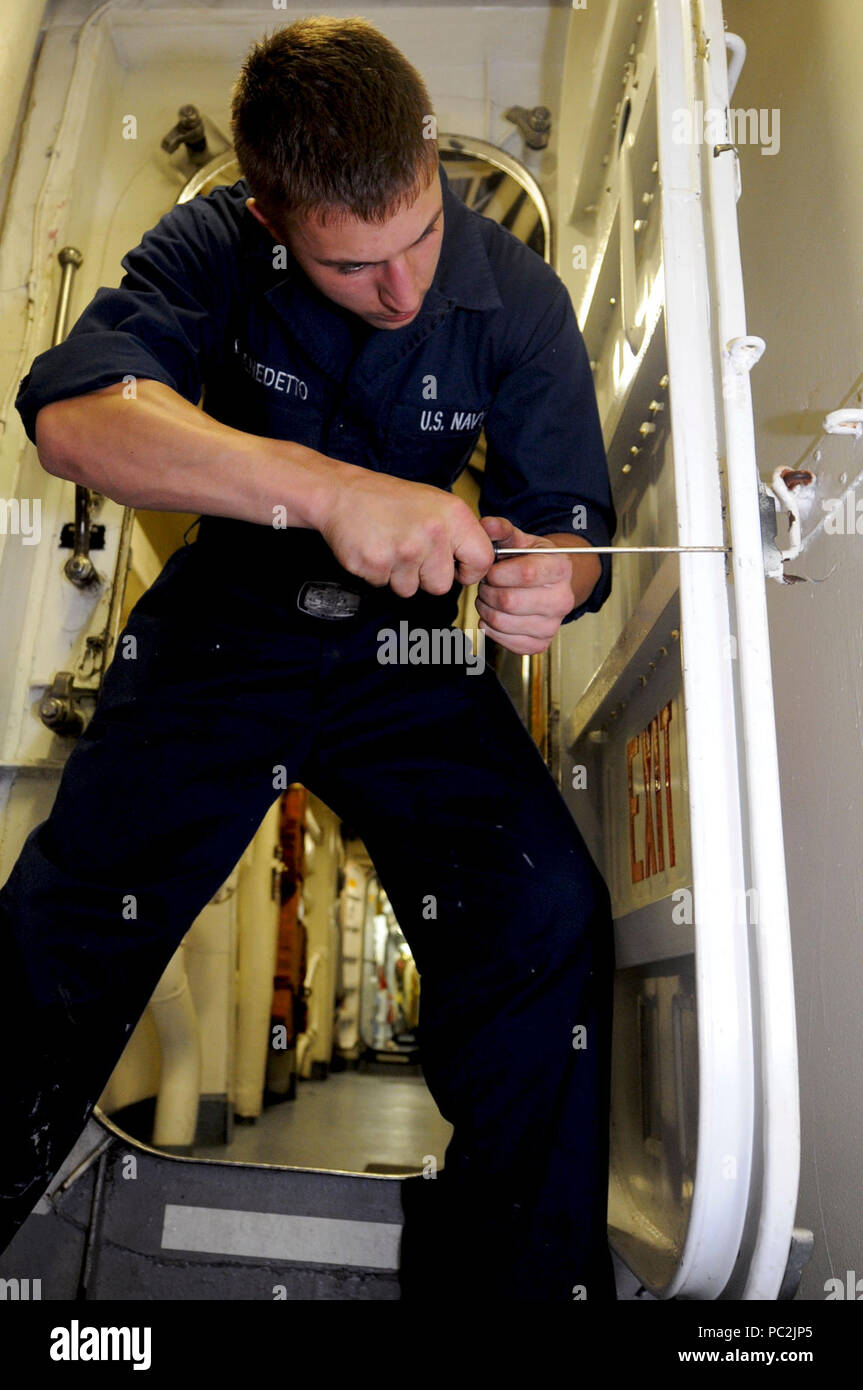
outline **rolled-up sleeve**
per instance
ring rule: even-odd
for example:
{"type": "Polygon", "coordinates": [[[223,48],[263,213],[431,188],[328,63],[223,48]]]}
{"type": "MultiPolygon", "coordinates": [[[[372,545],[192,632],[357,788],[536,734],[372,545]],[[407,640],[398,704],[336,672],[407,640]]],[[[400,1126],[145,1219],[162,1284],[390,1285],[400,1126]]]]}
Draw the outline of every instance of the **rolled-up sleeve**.
{"type": "Polygon", "coordinates": [[[62,343],[38,354],[21,382],[15,403],[29,439],[35,444],[35,420],[39,410],[48,403],[91,392],[131,377],[159,380],[195,405],[201,398],[205,359],[222,332],[225,304],[224,248],[220,248],[216,227],[207,225],[207,214],[190,203],[174,207],[121,261],[125,273],[118,288],[100,288],[62,343]],[[212,264],[221,249],[222,268],[212,264]]]}
{"type": "MultiPolygon", "coordinates": [[[[566,287],[559,281],[550,303],[511,369],[504,376],[485,420],[486,460],[480,503],[481,515],[503,515],[523,530],[536,535],[574,534],[596,545],[609,545],[617,524],[596,398],[586,349],[566,287]],[[574,509],[584,507],[583,516],[574,509]]],[[[611,591],[611,556],[601,555],[601,574],[588,599],[565,616],[564,624],[601,607],[611,591]]]]}

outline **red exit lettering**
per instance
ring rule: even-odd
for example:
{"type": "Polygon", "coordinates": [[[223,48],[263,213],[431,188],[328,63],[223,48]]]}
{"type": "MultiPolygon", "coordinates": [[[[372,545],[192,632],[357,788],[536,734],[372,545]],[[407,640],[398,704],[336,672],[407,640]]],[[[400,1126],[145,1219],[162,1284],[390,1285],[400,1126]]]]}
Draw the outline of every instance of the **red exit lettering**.
{"type": "Polygon", "coordinates": [[[672,715],[672,704],[670,700],[641,732],[630,740],[626,745],[629,810],[629,836],[631,883],[640,882],[665,869],[665,851],[667,842],[669,868],[676,865],[671,784],[670,737],[669,726],[672,715]],[[640,753],[643,794],[634,791],[633,767],[640,753]],[[643,795],[643,825],[639,821],[638,832],[642,857],[636,858],[636,823],[643,795]],[[663,825],[663,791],[665,806],[665,820],[663,825]]]}

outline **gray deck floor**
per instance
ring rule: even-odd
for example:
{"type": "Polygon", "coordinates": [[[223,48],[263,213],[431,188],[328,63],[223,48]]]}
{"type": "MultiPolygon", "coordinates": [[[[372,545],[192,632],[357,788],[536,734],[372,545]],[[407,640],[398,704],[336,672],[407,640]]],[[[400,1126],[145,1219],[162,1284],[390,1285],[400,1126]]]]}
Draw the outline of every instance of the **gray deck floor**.
{"type": "MultiPolygon", "coordinates": [[[[422,1077],[410,1074],[372,1074],[347,1070],[330,1074],[325,1080],[300,1080],[296,1099],[267,1107],[253,1125],[236,1125],[230,1146],[197,1146],[195,1156],[358,1172],[419,1171],[432,1153],[440,1168],[453,1127],[442,1117],[422,1077]]],[[[624,1264],[613,1254],[619,1299],[623,1301],[654,1301],[624,1264]]]]}
{"type": "Polygon", "coordinates": [[[324,1080],[299,1080],[296,1099],[268,1106],[254,1124],[235,1125],[231,1145],[198,1146],[194,1156],[334,1169],[361,1173],[371,1171],[421,1171],[427,1155],[434,1155],[439,1168],[443,1166],[445,1149],[453,1127],[443,1119],[421,1075],[399,1073],[382,1075],[355,1071],[333,1072],[324,1080]]]}

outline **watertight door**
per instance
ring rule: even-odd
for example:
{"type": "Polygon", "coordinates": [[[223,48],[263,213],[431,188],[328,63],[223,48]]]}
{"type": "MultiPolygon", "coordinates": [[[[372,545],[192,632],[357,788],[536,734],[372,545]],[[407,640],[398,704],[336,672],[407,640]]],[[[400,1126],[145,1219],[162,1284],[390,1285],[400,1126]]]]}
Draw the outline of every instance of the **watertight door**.
{"type": "Polygon", "coordinates": [[[619,523],[613,543],[626,546],[723,546],[727,549],[615,556],[612,594],[600,613],[586,615],[561,636],[551,665],[552,694],[560,709],[559,774],[571,808],[607,878],[613,899],[617,961],[609,1214],[611,1244],[656,1297],[776,1299],[788,1259],[799,1175],[799,1127],[794,1006],[756,463],[748,373],[764,344],[746,335],[736,216],[739,174],[729,113],[728,53],[719,0],[610,0],[602,6],[572,4],[561,108],[556,267],[569,287],[593,365],[619,523]]]}

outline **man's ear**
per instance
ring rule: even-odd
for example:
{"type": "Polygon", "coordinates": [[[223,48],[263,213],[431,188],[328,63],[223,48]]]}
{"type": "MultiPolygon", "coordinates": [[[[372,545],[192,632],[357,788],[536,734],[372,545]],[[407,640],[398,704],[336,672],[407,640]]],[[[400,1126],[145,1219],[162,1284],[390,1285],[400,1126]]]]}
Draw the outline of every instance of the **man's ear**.
{"type": "Polygon", "coordinates": [[[281,243],[281,237],[273,226],[266,218],[258,206],[254,197],[246,199],[245,205],[259,223],[267,229],[274,238],[277,243],[281,243]]]}

